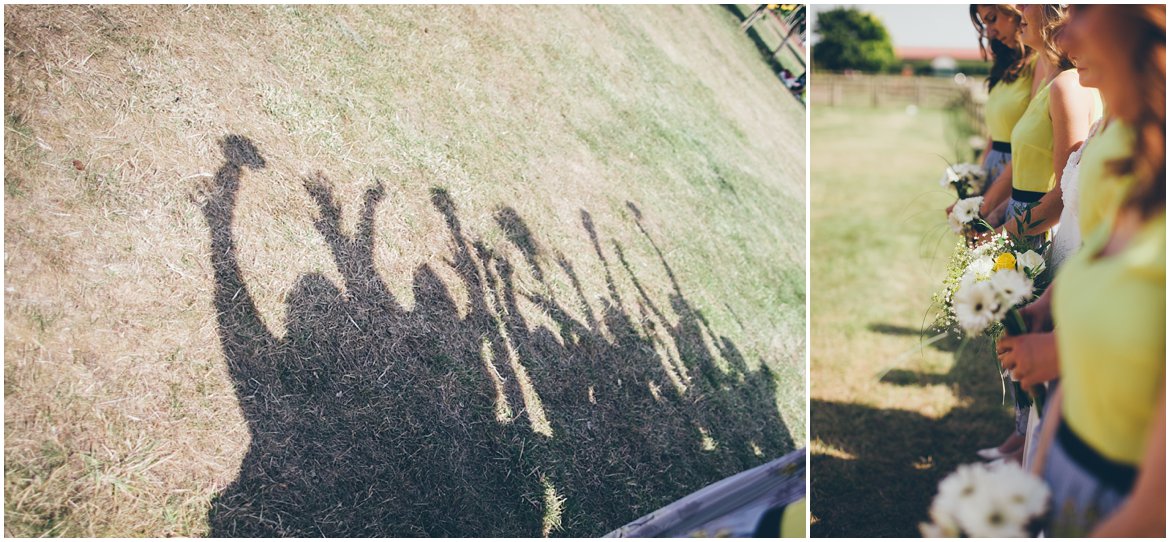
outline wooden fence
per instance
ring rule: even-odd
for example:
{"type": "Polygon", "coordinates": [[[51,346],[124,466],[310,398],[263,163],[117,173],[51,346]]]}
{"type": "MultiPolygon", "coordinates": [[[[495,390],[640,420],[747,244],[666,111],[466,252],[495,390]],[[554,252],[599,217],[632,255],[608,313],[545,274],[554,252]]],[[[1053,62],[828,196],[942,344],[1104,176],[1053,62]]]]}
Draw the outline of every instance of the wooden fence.
{"type": "Polygon", "coordinates": [[[825,106],[884,107],[913,105],[922,108],[962,108],[970,123],[977,133],[986,133],[983,117],[983,109],[986,98],[986,91],[982,79],[969,78],[961,82],[948,77],[845,74],[814,71],[808,82],[809,99],[812,104],[825,106]]]}

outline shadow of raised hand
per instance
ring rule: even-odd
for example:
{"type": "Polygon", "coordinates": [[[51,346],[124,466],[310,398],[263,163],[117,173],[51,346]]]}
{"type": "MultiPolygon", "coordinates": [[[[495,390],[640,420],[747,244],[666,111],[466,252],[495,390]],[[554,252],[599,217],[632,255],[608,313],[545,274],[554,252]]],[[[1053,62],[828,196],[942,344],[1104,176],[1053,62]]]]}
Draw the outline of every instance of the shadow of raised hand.
{"type": "Polygon", "coordinates": [[[344,280],[344,290],[319,273],[302,274],[288,297],[286,335],[277,339],[264,325],[239,270],[231,220],[242,167],[264,165],[254,147],[244,138],[228,137],[224,148],[225,162],[202,201],[212,234],[212,261],[216,274],[216,305],[220,339],[252,439],[236,480],[215,497],[209,516],[213,536],[440,536],[517,534],[517,526],[529,525],[528,534],[539,532],[539,510],[527,501],[528,482],[510,470],[523,463],[512,443],[516,432],[500,427],[493,416],[492,388],[485,383],[476,342],[462,339],[466,335],[446,287],[425,267],[416,272],[414,309],[406,312],[386,287],[373,264],[374,211],[385,194],[379,184],[366,192],[360,223],[352,236],[341,231],[342,208],[322,174],[306,180],[305,187],[321,211],[314,224],[326,241],[344,280]]]}
{"type": "Polygon", "coordinates": [[[640,282],[617,242],[612,250],[629,277],[616,274],[590,215],[582,210],[582,223],[605,273],[607,295],[587,295],[572,262],[557,250],[550,253],[557,266],[543,269],[547,252],[514,209],[498,209],[494,218],[538,282],[547,283],[540,293],[521,287],[515,263],[463,228],[454,199],[442,188],[431,189],[431,203],[447,225],[451,254],[443,259],[466,291],[466,304],[458,304],[439,274],[427,263],[414,270],[410,308],[397,299],[378,272],[374,254],[377,210],[387,197],[380,181],[365,191],[353,233],[343,230],[344,206],[320,172],[304,180],[304,189],[318,208],[312,224],[325,241],[343,282],[339,286],[320,273],[301,274],[287,298],[286,333],[279,338],[265,326],[240,271],[233,229],[234,207],[243,172],[264,167],[263,157],[247,139],[231,135],[223,140],[224,164],[198,200],[210,227],[217,322],[221,345],[252,440],[236,480],[214,498],[209,516],[213,536],[529,536],[556,533],[597,536],[715,481],[792,450],[792,442],[776,408],[773,376],[765,369],[749,371],[734,343],[716,334],[687,298],[662,252],[642,227],[669,279],[669,308],[654,305],[651,285],[640,282]],[[576,292],[573,304],[558,299],[548,283],[561,271],[576,292]],[[552,327],[530,322],[531,306],[552,319],[552,327]],[[636,294],[624,300],[617,283],[628,278],[636,294]],[[671,371],[685,375],[686,390],[674,389],[671,371]],[[714,365],[717,357],[730,367],[725,372],[714,365]],[[704,437],[717,443],[704,449],[704,437]]]}

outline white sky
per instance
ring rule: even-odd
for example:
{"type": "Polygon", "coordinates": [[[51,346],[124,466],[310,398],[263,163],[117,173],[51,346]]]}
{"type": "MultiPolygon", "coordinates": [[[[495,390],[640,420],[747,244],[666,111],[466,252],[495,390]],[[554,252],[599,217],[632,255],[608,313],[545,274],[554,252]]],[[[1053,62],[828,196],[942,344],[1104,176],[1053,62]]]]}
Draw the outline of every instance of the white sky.
{"type": "Polygon", "coordinates": [[[977,47],[976,33],[969,19],[969,4],[922,5],[860,4],[827,4],[823,5],[813,5],[809,23],[809,39],[815,43],[815,19],[817,11],[831,9],[836,7],[851,6],[874,14],[881,20],[891,35],[895,47],[977,47]]]}

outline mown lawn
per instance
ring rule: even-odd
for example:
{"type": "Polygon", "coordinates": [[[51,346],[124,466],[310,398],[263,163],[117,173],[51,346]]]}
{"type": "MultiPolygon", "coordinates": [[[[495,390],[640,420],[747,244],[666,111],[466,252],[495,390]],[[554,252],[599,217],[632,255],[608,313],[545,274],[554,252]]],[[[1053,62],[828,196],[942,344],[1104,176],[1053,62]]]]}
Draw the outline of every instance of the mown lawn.
{"type": "Polygon", "coordinates": [[[736,16],[717,6],[658,7],[124,6],[7,6],[5,10],[5,534],[20,536],[188,536],[601,535],[679,497],[805,444],[804,112],[738,29],[736,16]]]}
{"type": "MultiPolygon", "coordinates": [[[[791,41],[778,53],[772,56],[772,52],[777,50],[784,41],[784,36],[780,31],[779,25],[775,24],[770,15],[765,15],[744,34],[754,40],[761,54],[773,59],[773,68],[786,68],[795,75],[799,75],[806,70],[806,63],[802,63],[800,55],[791,41]]],[[[735,5],[727,5],[729,11],[742,19],[752,13],[757,6],[753,4],[735,5]]]]}
{"type": "Polygon", "coordinates": [[[948,112],[924,109],[913,116],[903,109],[881,109],[816,107],[812,109],[811,238],[811,503],[813,536],[916,536],[939,480],[960,464],[978,460],[973,451],[998,442],[1010,429],[1010,410],[1003,406],[991,346],[986,340],[962,344],[952,338],[924,346],[932,335],[931,295],[943,277],[945,262],[957,239],[946,227],[943,212],[951,197],[936,184],[947,159],[953,160],[956,136],[948,112]]]}

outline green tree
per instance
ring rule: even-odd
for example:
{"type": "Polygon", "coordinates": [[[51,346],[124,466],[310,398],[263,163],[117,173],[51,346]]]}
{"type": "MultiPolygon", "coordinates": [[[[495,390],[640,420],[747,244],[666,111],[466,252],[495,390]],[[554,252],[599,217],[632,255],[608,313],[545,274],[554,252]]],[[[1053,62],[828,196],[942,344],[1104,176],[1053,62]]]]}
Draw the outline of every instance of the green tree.
{"type": "Polygon", "coordinates": [[[815,31],[818,36],[818,42],[813,46],[812,55],[813,63],[816,68],[835,71],[851,69],[869,72],[878,72],[886,70],[894,66],[896,61],[890,36],[881,21],[872,14],[853,8],[835,8],[817,14],[815,31]]]}

